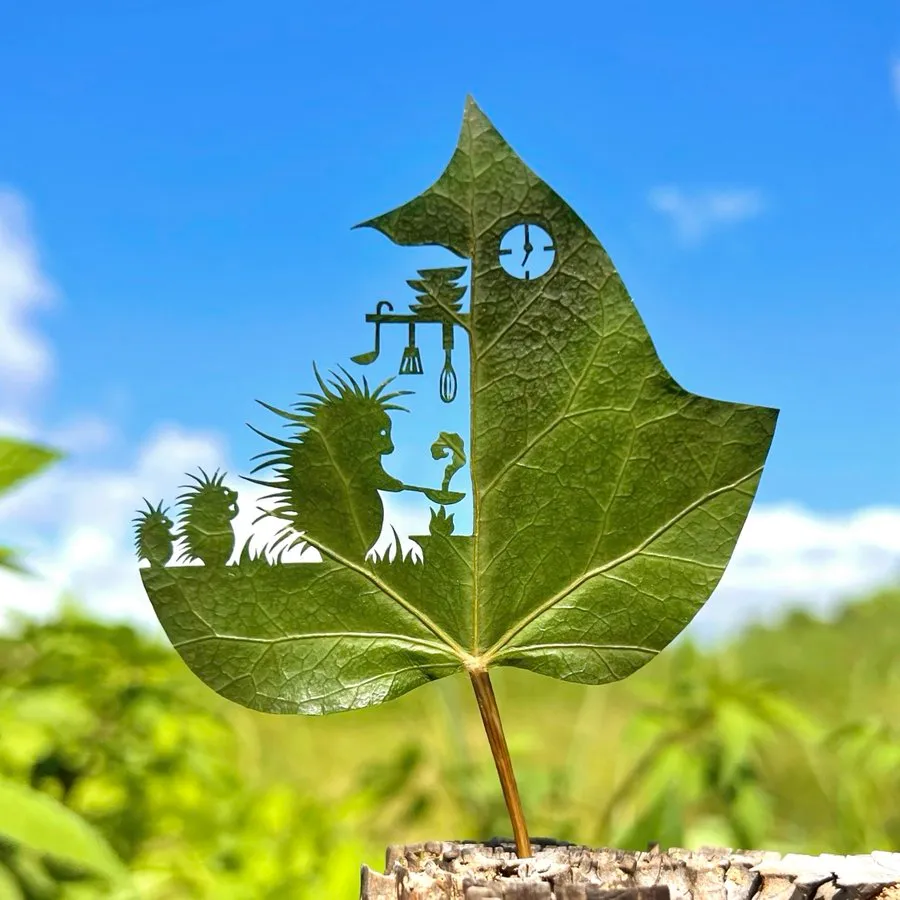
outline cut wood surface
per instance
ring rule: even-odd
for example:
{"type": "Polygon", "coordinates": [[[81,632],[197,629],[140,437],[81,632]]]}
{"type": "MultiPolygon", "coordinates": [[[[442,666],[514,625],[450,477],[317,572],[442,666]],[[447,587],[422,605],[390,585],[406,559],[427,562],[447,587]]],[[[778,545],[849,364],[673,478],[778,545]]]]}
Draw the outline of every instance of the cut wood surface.
{"type": "Polygon", "coordinates": [[[362,866],[360,900],[498,900],[504,898],[555,900],[900,900],[900,853],[880,851],[859,855],[811,855],[705,847],[695,851],[673,848],[663,852],[656,848],[641,852],[586,847],[537,839],[532,842],[533,857],[520,861],[511,842],[493,841],[487,843],[437,842],[389,847],[384,875],[362,866]]]}

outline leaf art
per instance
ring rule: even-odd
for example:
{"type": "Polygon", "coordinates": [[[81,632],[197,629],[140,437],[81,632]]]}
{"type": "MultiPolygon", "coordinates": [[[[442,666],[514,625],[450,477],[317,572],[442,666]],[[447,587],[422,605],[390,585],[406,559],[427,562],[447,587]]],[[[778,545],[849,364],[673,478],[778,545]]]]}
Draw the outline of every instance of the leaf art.
{"type": "Polygon", "coordinates": [[[236,548],[232,527],[238,497],[218,473],[197,475],[180,499],[177,531],[163,504],[148,504],[135,523],[143,584],[170,639],[190,668],[213,689],[235,702],[266,712],[320,715],[383,703],[432,680],[464,671],[470,675],[495,756],[521,857],[530,849],[487,670],[510,665],[573,682],[600,684],[624,678],[654,658],[692,620],[723,574],[756,491],[775,426],[776,410],[697,397],[680,387],[666,371],[610,259],[589,229],[555,192],[528,169],[470,98],[455,154],[437,182],[414,200],[364,223],[401,245],[441,245],[469,262],[469,297],[463,304],[465,266],[424,270],[408,283],[416,298],[403,314],[383,300],[366,319],[374,327],[375,349],[352,358],[357,370],[314,371],[316,384],[290,411],[263,404],[289,428],[280,438],[263,435],[271,447],[248,479],[271,487],[271,510],[282,527],[273,543],[258,555],[236,548]],[[401,325],[409,330],[400,375],[423,373],[415,329],[441,326],[444,360],[436,391],[445,403],[455,401],[454,338],[467,341],[470,363],[470,435],[440,432],[431,449],[434,458],[448,460],[441,486],[408,485],[389,470],[392,415],[408,391],[392,389],[390,378],[374,387],[360,374],[379,360],[381,329],[401,325]],[[429,534],[416,537],[423,559],[369,553],[382,531],[384,492],[417,492],[433,504],[429,534]],[[469,465],[474,519],[473,535],[456,534],[451,507],[463,498],[458,470],[469,465]],[[283,553],[303,546],[317,549],[321,562],[284,562],[283,553]],[[167,565],[180,538],[188,565],[167,565]]]}

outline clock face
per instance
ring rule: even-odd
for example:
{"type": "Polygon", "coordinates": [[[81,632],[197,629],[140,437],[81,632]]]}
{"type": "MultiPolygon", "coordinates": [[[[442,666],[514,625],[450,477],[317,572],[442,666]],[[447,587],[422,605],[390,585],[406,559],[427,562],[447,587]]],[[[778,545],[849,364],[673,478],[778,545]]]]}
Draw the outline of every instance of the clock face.
{"type": "Polygon", "coordinates": [[[532,280],[545,274],[552,266],[556,253],[552,238],[541,226],[526,222],[514,226],[507,230],[501,239],[499,252],[500,262],[507,274],[523,280],[532,280]]]}

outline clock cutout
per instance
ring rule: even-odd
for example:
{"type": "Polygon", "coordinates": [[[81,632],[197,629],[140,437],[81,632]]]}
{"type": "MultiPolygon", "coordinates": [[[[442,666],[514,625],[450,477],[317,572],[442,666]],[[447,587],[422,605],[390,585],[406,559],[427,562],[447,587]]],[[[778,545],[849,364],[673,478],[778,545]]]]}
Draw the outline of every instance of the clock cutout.
{"type": "Polygon", "coordinates": [[[555,259],[555,247],[551,237],[542,227],[532,223],[521,223],[507,230],[501,239],[499,253],[501,266],[508,274],[519,279],[530,280],[544,275],[551,267],[555,259]]]}

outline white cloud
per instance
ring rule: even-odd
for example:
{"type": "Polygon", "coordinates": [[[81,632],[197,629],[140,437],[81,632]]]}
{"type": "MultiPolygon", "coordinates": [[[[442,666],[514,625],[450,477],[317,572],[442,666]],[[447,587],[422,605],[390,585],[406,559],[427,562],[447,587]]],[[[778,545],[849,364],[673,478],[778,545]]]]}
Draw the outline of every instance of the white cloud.
{"type": "Polygon", "coordinates": [[[186,471],[195,471],[198,464],[210,472],[223,463],[225,455],[222,443],[215,435],[189,432],[174,426],[163,426],[154,434],[129,468],[103,471],[61,462],[0,501],[0,543],[11,544],[25,551],[24,562],[39,577],[30,579],[0,570],[0,610],[17,609],[40,615],[51,613],[63,593],[70,592],[99,614],[152,623],[152,613],[141,585],[133,545],[131,522],[144,497],[155,503],[166,497],[172,503],[186,471]]]}
{"type": "MultiPolygon", "coordinates": [[[[189,431],[173,426],[163,426],[150,438],[130,467],[114,470],[97,470],[61,463],[0,501],[0,544],[10,544],[27,551],[23,560],[38,577],[28,578],[0,569],[0,623],[5,611],[18,610],[42,617],[53,613],[64,594],[71,594],[92,611],[115,620],[128,620],[155,630],[159,628],[141,583],[133,545],[132,520],[145,499],[172,507],[187,473],[203,468],[210,475],[217,469],[230,472],[225,483],[238,491],[239,513],[234,522],[236,556],[249,538],[251,550],[261,552],[281,528],[281,522],[268,517],[253,524],[268,503],[260,500],[270,489],[243,481],[235,471],[229,470],[222,441],[215,435],[189,431]]],[[[394,542],[390,524],[397,528],[404,552],[410,550],[421,559],[420,549],[407,535],[428,533],[428,511],[389,500],[384,532],[376,547],[380,552],[394,542]]],[[[286,561],[316,561],[321,558],[315,550],[294,550],[281,557],[286,561]]],[[[183,548],[177,544],[173,562],[183,548]]]]}
{"type": "Polygon", "coordinates": [[[28,319],[34,310],[47,306],[54,296],[53,288],[40,270],[36,246],[31,232],[27,208],[22,198],[12,191],[0,189],[0,397],[7,406],[18,407],[33,387],[46,381],[52,371],[52,355],[46,342],[33,328],[28,319]]]}
{"type": "Polygon", "coordinates": [[[39,438],[31,433],[28,437],[69,454],[78,453],[88,453],[105,448],[117,438],[117,433],[110,423],[96,415],[88,414],[73,419],[59,427],[50,431],[45,437],[39,438]]]}
{"type": "MultiPolygon", "coordinates": [[[[0,503],[0,541],[32,549],[25,562],[41,577],[32,580],[0,571],[0,610],[16,608],[41,615],[50,613],[68,590],[99,614],[158,627],[140,581],[130,522],[145,497],[154,504],[164,498],[170,506],[186,480],[184,474],[202,467],[210,474],[217,468],[228,470],[224,445],[216,436],[168,426],[158,429],[128,468],[108,471],[66,471],[65,462],[0,503]],[[14,534],[2,526],[15,522],[14,534]]],[[[819,514],[791,505],[754,506],[721,584],[690,627],[690,633],[704,639],[732,632],[749,621],[770,618],[790,605],[825,613],[840,601],[900,578],[900,508],[872,508],[842,515],[819,514]]],[[[259,515],[260,499],[268,489],[245,482],[230,469],[226,483],[239,491],[240,514],[235,521],[236,554],[252,533],[251,549],[262,550],[281,526],[270,518],[252,525],[259,515]]],[[[403,549],[421,559],[420,548],[408,536],[428,533],[429,506],[384,493],[387,520],[377,547],[381,552],[394,542],[391,526],[397,529],[403,549]]],[[[314,561],[319,554],[308,551],[303,560],[314,561]]],[[[299,560],[296,550],[286,559],[299,560]]]]}
{"type": "Polygon", "coordinates": [[[661,186],[649,191],[648,200],[653,208],[671,219],[679,239],[688,244],[696,244],[717,228],[747,220],[760,215],[766,207],[761,192],[755,189],[727,189],[698,191],[691,194],[675,186],[661,186]]]}
{"type": "MultiPolygon", "coordinates": [[[[130,524],[144,498],[173,504],[187,472],[229,470],[228,485],[239,490],[240,513],[234,523],[238,550],[253,532],[252,549],[261,550],[280,528],[277,520],[265,519],[254,525],[261,496],[269,490],[243,481],[228,465],[225,443],[215,434],[190,431],[175,425],[160,425],[128,465],[115,469],[94,469],[84,461],[92,451],[107,446],[116,436],[110,424],[88,413],[54,428],[38,428],[16,403],[0,404],[0,434],[13,434],[67,449],[74,455],[0,500],[0,545],[9,544],[25,551],[25,562],[39,576],[31,580],[0,569],[0,615],[13,608],[39,615],[51,614],[62,595],[69,592],[99,614],[159,628],[141,584],[130,524]]],[[[732,631],[745,621],[771,616],[789,604],[824,612],[840,600],[900,577],[900,508],[867,509],[840,516],[819,514],[791,505],[754,507],[722,582],[690,628],[693,634],[710,636],[732,631]]],[[[53,294],[40,270],[23,203],[13,194],[0,192],[0,386],[11,376],[14,390],[21,397],[23,386],[41,384],[50,376],[52,358],[49,348],[25,320],[53,294]]],[[[695,241],[717,224],[737,221],[760,212],[763,203],[755,191],[714,192],[689,198],[675,188],[660,188],[651,199],[659,210],[671,215],[683,238],[695,241]]],[[[420,548],[408,536],[428,533],[429,505],[385,493],[386,522],[375,551],[384,552],[393,542],[392,526],[397,529],[403,550],[421,558],[420,548]]],[[[301,559],[296,550],[285,559],[301,559]]],[[[314,551],[301,558],[316,559],[314,551]]],[[[900,78],[900,61],[894,75],[900,78]]]]}
{"type": "MultiPolygon", "coordinates": [[[[61,596],[69,591],[97,613],[158,628],[140,581],[133,545],[131,522],[144,497],[154,504],[162,500],[172,506],[187,472],[229,470],[228,485],[239,490],[240,513],[235,521],[236,553],[252,535],[251,548],[259,552],[273,539],[281,524],[272,518],[256,522],[267,488],[246,483],[228,465],[224,443],[215,434],[192,432],[171,424],[159,427],[127,468],[94,470],[78,463],[60,463],[0,502],[0,542],[31,550],[25,561],[40,577],[31,580],[0,570],[0,610],[21,609],[41,616],[52,612],[61,596]]],[[[836,603],[900,578],[900,508],[871,508],[841,515],[820,514],[792,505],[754,506],[721,584],[690,626],[690,633],[703,639],[731,632],[747,622],[770,618],[790,605],[827,613],[836,603]]],[[[409,536],[428,533],[429,507],[394,494],[382,494],[387,516],[376,550],[383,553],[393,542],[392,527],[397,529],[403,550],[421,560],[421,550],[409,536]]],[[[87,445],[104,437],[104,428],[88,421],[82,429],[87,445]]],[[[319,554],[293,552],[285,559],[314,561],[319,554]]],[[[70,434],[79,435],[77,422],[70,434]]]]}
{"type": "MultiPolygon", "coordinates": [[[[168,424],[155,431],[128,468],[97,470],[78,464],[60,463],[0,500],[0,544],[14,545],[37,578],[30,578],[0,569],[0,622],[11,609],[42,617],[53,613],[62,597],[68,593],[99,615],[159,629],[140,580],[138,560],[135,555],[132,521],[146,499],[155,506],[161,499],[173,515],[181,486],[191,483],[186,474],[203,469],[211,476],[217,469],[227,473],[226,484],[238,491],[239,514],[234,521],[235,559],[248,539],[253,552],[262,552],[282,527],[281,521],[269,517],[255,522],[270,502],[260,500],[270,489],[248,483],[228,465],[224,444],[216,434],[190,431],[168,424]]],[[[284,561],[316,561],[321,558],[316,551],[295,549],[281,556],[284,561]]],[[[394,518],[400,530],[417,532],[415,516],[402,511],[394,518]]],[[[184,546],[177,542],[172,562],[176,562],[184,546]]],[[[406,538],[404,548],[416,547],[406,538]]]]}
{"type": "Polygon", "coordinates": [[[22,413],[17,411],[0,409],[0,435],[7,437],[17,438],[23,440],[33,439],[37,442],[34,425],[22,413]]]}
{"type": "Polygon", "coordinates": [[[746,622],[768,620],[790,607],[802,607],[815,613],[827,614],[842,600],[863,594],[885,584],[900,582],[900,509],[887,507],[862,509],[851,513],[830,515],[814,513],[793,504],[754,507],[750,513],[731,562],[712,597],[698,615],[692,627],[700,635],[710,635],[730,632],[746,622]]]}

